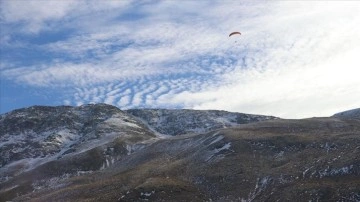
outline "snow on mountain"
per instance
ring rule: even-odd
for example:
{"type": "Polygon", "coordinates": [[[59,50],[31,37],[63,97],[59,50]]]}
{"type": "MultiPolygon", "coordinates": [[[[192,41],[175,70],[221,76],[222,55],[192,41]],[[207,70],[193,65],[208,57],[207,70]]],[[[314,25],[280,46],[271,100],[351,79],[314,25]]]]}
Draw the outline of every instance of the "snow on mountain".
{"type": "MultiPolygon", "coordinates": [[[[7,171],[17,168],[17,173],[28,171],[42,164],[69,156],[73,156],[100,147],[111,150],[111,146],[106,146],[126,139],[126,143],[118,144],[125,149],[127,154],[131,153],[137,148],[142,148],[140,142],[155,139],[190,133],[205,133],[215,129],[230,127],[241,124],[266,120],[274,119],[275,117],[234,113],[224,111],[172,110],[148,110],[144,109],[140,110],[131,110],[123,111],[113,106],[102,104],[84,105],[79,107],[61,106],[57,107],[35,106],[17,110],[1,115],[0,120],[0,170],[7,171]]],[[[110,157],[104,157],[106,166],[108,163],[110,157]]],[[[107,151],[104,151],[104,156],[108,156],[107,151]]]]}
{"type": "Polygon", "coordinates": [[[36,106],[17,110],[0,115],[0,201],[77,201],[82,200],[97,201],[256,201],[297,200],[299,196],[306,201],[360,201],[360,188],[359,139],[360,123],[358,117],[358,109],[330,117],[295,120],[280,119],[275,117],[210,110],[133,109],[123,111],[113,106],[102,104],[74,107],[65,106],[53,107],[36,106]]]}
{"type": "Polygon", "coordinates": [[[255,115],[249,114],[229,112],[225,111],[211,110],[181,110],[173,109],[175,110],[163,109],[131,109],[125,111],[139,118],[145,122],[151,127],[159,133],[173,136],[185,134],[190,133],[204,133],[216,129],[232,127],[237,125],[267,120],[276,119],[276,117],[270,116],[255,115]]]}
{"type": "Polygon", "coordinates": [[[24,109],[19,109],[1,116],[0,123],[0,171],[12,167],[17,167],[25,171],[47,162],[61,158],[68,155],[75,155],[112,142],[119,138],[124,138],[129,137],[133,138],[138,137],[144,140],[156,137],[146,127],[145,125],[117,108],[109,105],[101,104],[95,105],[86,105],[79,107],[68,107],[64,106],[56,107],[50,107],[36,106],[24,109]]]}

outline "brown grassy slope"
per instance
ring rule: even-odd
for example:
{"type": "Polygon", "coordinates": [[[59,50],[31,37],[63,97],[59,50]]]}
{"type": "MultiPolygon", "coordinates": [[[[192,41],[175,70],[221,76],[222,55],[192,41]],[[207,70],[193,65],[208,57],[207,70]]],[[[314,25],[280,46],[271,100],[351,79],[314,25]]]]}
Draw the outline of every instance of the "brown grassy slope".
{"type": "Polygon", "coordinates": [[[274,120],[215,131],[205,134],[178,137],[160,140],[130,155],[123,157],[112,166],[104,170],[87,175],[67,179],[63,182],[67,186],[32,193],[18,198],[14,201],[146,201],[219,201],[300,201],[316,200],[321,201],[360,201],[360,120],[343,120],[335,118],[314,118],[301,120],[274,120]]]}

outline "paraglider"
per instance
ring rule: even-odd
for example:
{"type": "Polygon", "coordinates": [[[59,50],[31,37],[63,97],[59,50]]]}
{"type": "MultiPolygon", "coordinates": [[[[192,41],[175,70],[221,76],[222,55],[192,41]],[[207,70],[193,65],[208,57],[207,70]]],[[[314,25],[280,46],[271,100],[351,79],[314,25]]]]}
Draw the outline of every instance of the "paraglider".
{"type": "MultiPolygon", "coordinates": [[[[234,35],[241,35],[241,33],[236,31],[231,33],[230,32],[229,37],[230,37],[234,35]]],[[[237,40],[235,40],[235,43],[237,43],[237,40]]],[[[235,38],[237,38],[236,36],[235,38]]]]}
{"type": "Polygon", "coordinates": [[[238,35],[236,34],[241,35],[241,33],[239,32],[233,32],[229,34],[229,38],[230,37],[234,35],[238,35]]]}

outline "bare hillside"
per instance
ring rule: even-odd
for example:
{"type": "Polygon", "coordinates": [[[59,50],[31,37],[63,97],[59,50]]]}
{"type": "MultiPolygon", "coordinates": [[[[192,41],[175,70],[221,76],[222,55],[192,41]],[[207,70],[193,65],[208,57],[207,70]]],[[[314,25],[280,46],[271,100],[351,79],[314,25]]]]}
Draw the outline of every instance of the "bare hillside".
{"type": "Polygon", "coordinates": [[[74,144],[74,152],[47,161],[30,169],[16,173],[17,167],[4,166],[0,169],[7,169],[8,175],[2,177],[0,192],[1,201],[11,200],[16,201],[300,201],[360,201],[360,120],[355,118],[330,117],[295,120],[274,119],[238,124],[198,133],[190,133],[173,136],[157,136],[157,132],[149,123],[139,122],[145,120],[112,108],[113,115],[96,123],[107,129],[96,138],[82,141],[93,148],[79,153],[76,147],[85,143],[74,144]],[[99,138],[111,132],[111,128],[104,126],[108,119],[112,120],[120,114],[122,118],[113,123],[119,137],[104,142],[99,138]],[[95,144],[102,141],[101,145],[95,144]]]}

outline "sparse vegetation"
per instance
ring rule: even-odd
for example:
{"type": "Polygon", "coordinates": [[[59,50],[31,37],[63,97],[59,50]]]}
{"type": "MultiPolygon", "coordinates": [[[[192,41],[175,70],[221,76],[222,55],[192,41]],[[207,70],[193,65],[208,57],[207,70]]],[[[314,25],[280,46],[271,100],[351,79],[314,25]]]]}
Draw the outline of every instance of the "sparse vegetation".
{"type": "MultiPolygon", "coordinates": [[[[17,201],[278,201],[291,201],[295,200],[308,201],[360,201],[360,119],[333,118],[316,118],[300,120],[290,120],[276,119],[219,129],[200,134],[190,134],[165,138],[156,138],[150,129],[140,122],[133,128],[116,126],[115,131],[121,135],[109,141],[78,153],[79,143],[65,156],[42,164],[28,171],[7,177],[2,177],[0,193],[0,201],[12,200],[17,201]]],[[[126,123],[137,123],[135,117],[126,117],[126,123]]],[[[105,132],[110,132],[104,122],[98,122],[98,128],[107,128],[105,132]]]]}

